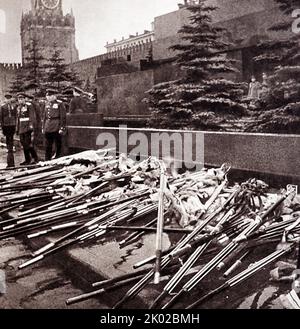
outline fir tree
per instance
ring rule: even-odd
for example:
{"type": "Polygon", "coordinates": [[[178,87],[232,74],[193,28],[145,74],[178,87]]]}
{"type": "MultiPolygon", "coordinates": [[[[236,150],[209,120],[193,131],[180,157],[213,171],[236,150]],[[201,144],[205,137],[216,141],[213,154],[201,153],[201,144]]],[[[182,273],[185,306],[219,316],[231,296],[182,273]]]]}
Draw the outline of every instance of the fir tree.
{"type": "Polygon", "coordinates": [[[54,49],[52,56],[49,60],[49,64],[47,66],[47,84],[50,86],[55,86],[57,89],[61,90],[67,87],[72,86],[80,86],[80,81],[76,72],[69,69],[69,65],[66,64],[64,59],[62,56],[62,51],[55,44],[54,49]]]}
{"type": "Polygon", "coordinates": [[[25,64],[17,73],[15,78],[12,83],[10,87],[10,91],[14,93],[20,92],[24,92],[29,89],[32,89],[32,85],[37,93],[42,89],[44,73],[44,69],[43,62],[45,59],[41,54],[41,50],[38,46],[37,40],[34,36],[30,41],[29,45],[25,49],[27,50],[28,56],[24,58],[26,60],[25,64]]]}
{"type": "Polygon", "coordinates": [[[206,0],[200,0],[194,4],[186,6],[191,13],[190,24],[183,26],[179,31],[181,38],[181,43],[170,47],[176,54],[175,65],[181,69],[184,77],[178,80],[157,85],[148,93],[150,97],[146,100],[152,113],[151,125],[167,127],[184,127],[188,126],[199,128],[220,129],[220,124],[227,119],[239,117],[245,112],[245,108],[240,102],[243,92],[242,85],[226,79],[226,74],[235,73],[234,61],[228,58],[225,53],[228,44],[222,40],[223,29],[212,24],[211,13],[218,8],[206,4],[206,0]]]}
{"type": "Polygon", "coordinates": [[[293,22],[292,14],[295,9],[299,9],[300,0],[275,0],[277,3],[282,13],[282,19],[271,26],[270,31],[276,32],[276,38],[264,42],[257,47],[262,53],[254,59],[269,74],[266,93],[265,93],[263,102],[262,113],[254,114],[257,118],[256,122],[248,127],[246,131],[282,133],[300,133],[300,59],[299,34],[295,34],[291,33],[293,22]]]}
{"type": "Polygon", "coordinates": [[[26,79],[25,89],[30,88],[35,85],[36,92],[40,91],[44,82],[45,72],[44,66],[45,58],[41,54],[41,50],[35,37],[33,37],[30,43],[26,49],[28,52],[28,57],[25,58],[26,64],[24,68],[24,72],[26,79]]]}
{"type": "Polygon", "coordinates": [[[85,83],[84,90],[87,92],[91,92],[92,90],[92,86],[90,80],[90,78],[88,78],[85,83]]]}
{"type": "Polygon", "coordinates": [[[25,91],[25,87],[27,82],[25,72],[24,74],[24,69],[18,69],[14,79],[11,83],[9,87],[9,92],[13,93],[14,94],[25,91]]]}

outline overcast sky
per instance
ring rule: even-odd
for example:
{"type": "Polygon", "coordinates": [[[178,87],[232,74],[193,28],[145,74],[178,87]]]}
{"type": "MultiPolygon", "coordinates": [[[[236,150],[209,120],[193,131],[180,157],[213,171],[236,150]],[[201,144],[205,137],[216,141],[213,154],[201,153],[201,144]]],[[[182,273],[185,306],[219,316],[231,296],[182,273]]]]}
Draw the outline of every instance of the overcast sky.
{"type": "MultiPolygon", "coordinates": [[[[184,1],[179,0],[63,0],[65,14],[72,6],[76,20],[76,42],[81,59],[104,53],[105,49],[104,47],[107,41],[111,42],[115,39],[120,40],[122,36],[126,37],[137,32],[141,33],[146,29],[151,29],[151,23],[155,17],[175,10],[178,8],[177,4],[184,1]]],[[[20,42],[20,22],[22,10],[27,10],[30,6],[30,0],[0,0],[0,62],[19,62],[21,57],[20,42]],[[3,12],[6,12],[6,30],[3,29],[3,12]]]]}

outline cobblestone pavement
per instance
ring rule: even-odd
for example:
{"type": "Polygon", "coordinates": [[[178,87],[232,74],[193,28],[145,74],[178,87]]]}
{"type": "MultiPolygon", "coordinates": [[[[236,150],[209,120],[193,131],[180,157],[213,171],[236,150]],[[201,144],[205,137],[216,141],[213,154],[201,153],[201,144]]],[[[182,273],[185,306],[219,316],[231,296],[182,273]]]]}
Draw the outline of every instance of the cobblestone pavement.
{"type": "MultiPolygon", "coordinates": [[[[6,167],[7,165],[6,161],[7,155],[7,150],[3,143],[2,145],[1,143],[0,148],[0,169],[2,169],[6,167]]],[[[15,160],[15,164],[17,165],[24,161],[23,157],[24,157],[23,153],[19,147],[20,146],[16,146],[16,151],[14,154],[15,160]]]]}
{"type": "MultiPolygon", "coordinates": [[[[0,296],[0,309],[105,309],[111,308],[114,303],[122,297],[124,293],[117,290],[107,295],[103,295],[98,299],[93,299],[68,307],[65,304],[65,300],[89,291],[86,287],[83,290],[76,282],[71,279],[69,272],[64,271],[59,265],[53,264],[51,260],[36,265],[20,271],[18,270],[18,266],[29,258],[30,249],[29,251],[20,240],[10,239],[8,240],[0,241],[0,273],[0,277],[4,275],[6,279],[7,291],[5,295],[0,296]]],[[[227,291],[217,296],[201,307],[207,309],[283,309],[279,298],[280,294],[285,293],[291,288],[290,284],[278,285],[269,283],[269,272],[273,267],[268,267],[253,279],[247,281],[243,284],[227,291]]],[[[128,303],[125,307],[129,309],[144,308],[153,301],[162,289],[165,282],[158,286],[150,285],[140,293],[140,301],[144,301],[144,305],[134,300],[128,303]]],[[[182,304],[178,304],[178,308],[183,308],[198,297],[197,293],[203,295],[202,287],[206,291],[212,288],[210,280],[205,280],[201,285],[200,290],[196,291],[190,296],[188,300],[184,300],[182,304]]],[[[72,271],[77,270],[73,268],[72,271]]]]}
{"type": "Polygon", "coordinates": [[[0,272],[5,273],[6,289],[6,294],[0,296],[0,309],[82,309],[105,309],[107,306],[94,299],[72,306],[65,306],[65,299],[84,293],[77,286],[76,288],[68,276],[59,268],[49,262],[20,271],[16,268],[23,262],[28,259],[29,250],[19,241],[14,239],[11,239],[0,242],[0,272]]]}

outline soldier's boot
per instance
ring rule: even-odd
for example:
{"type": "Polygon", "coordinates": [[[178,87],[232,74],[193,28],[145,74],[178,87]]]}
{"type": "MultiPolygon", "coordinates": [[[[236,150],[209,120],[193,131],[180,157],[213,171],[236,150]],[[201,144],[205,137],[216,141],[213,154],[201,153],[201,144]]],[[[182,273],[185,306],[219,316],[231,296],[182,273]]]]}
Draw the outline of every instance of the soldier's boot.
{"type": "Polygon", "coordinates": [[[7,166],[8,168],[15,167],[14,156],[13,150],[8,150],[7,159],[7,166]]]}
{"type": "Polygon", "coordinates": [[[52,158],[52,147],[53,146],[49,147],[50,146],[46,147],[45,157],[45,161],[50,161],[52,158]]]}
{"type": "Polygon", "coordinates": [[[39,159],[37,154],[33,146],[32,148],[31,146],[30,151],[31,156],[33,159],[32,164],[35,164],[39,162],[39,159]]]}
{"type": "Polygon", "coordinates": [[[56,150],[55,159],[57,159],[61,157],[62,155],[62,140],[61,136],[58,136],[56,140],[56,150]]]}
{"type": "Polygon", "coordinates": [[[24,153],[25,161],[20,164],[21,166],[28,165],[31,163],[31,158],[30,151],[28,149],[24,149],[24,153]]]}
{"type": "Polygon", "coordinates": [[[8,168],[15,167],[14,157],[14,153],[13,148],[14,147],[13,142],[13,135],[8,135],[6,136],[7,154],[7,166],[8,168]]]}

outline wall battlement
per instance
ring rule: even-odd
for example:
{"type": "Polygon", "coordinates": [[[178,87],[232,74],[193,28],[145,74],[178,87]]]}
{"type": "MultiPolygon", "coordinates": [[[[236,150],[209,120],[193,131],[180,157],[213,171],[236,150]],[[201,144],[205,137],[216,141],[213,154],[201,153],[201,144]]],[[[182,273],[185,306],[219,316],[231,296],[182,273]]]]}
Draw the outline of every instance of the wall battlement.
{"type": "Polygon", "coordinates": [[[69,14],[63,15],[65,16],[60,16],[48,14],[38,15],[34,15],[34,13],[30,11],[30,12],[23,14],[21,24],[21,30],[27,30],[32,28],[33,27],[68,27],[75,28],[75,19],[73,15],[69,14]]]}
{"type": "Polygon", "coordinates": [[[148,42],[143,44],[129,47],[126,47],[125,49],[114,51],[96,56],[89,58],[81,60],[71,64],[71,67],[78,73],[81,78],[85,83],[88,81],[93,84],[95,83],[98,68],[102,66],[107,62],[120,62],[126,62],[134,66],[138,62],[143,59],[152,59],[152,50],[153,46],[152,42],[148,42]]]}
{"type": "MultiPolygon", "coordinates": [[[[84,59],[74,63],[74,65],[82,64],[87,65],[102,64],[100,63],[109,59],[118,58],[124,57],[128,55],[132,55],[135,57],[139,57],[139,59],[142,59],[141,55],[143,56],[145,52],[150,51],[152,48],[152,42],[147,42],[147,43],[139,45],[128,47],[121,50],[114,51],[107,53],[84,59]]],[[[137,58],[133,58],[133,60],[137,60],[137,58]]]]}
{"type": "Polygon", "coordinates": [[[7,70],[8,71],[14,71],[18,70],[22,68],[22,64],[20,63],[0,63],[0,67],[1,71],[7,70]]]}
{"type": "Polygon", "coordinates": [[[22,67],[21,63],[0,63],[0,105],[2,101],[3,101],[5,92],[9,91],[10,87],[10,86],[16,75],[18,71],[22,69],[22,67]]]}

